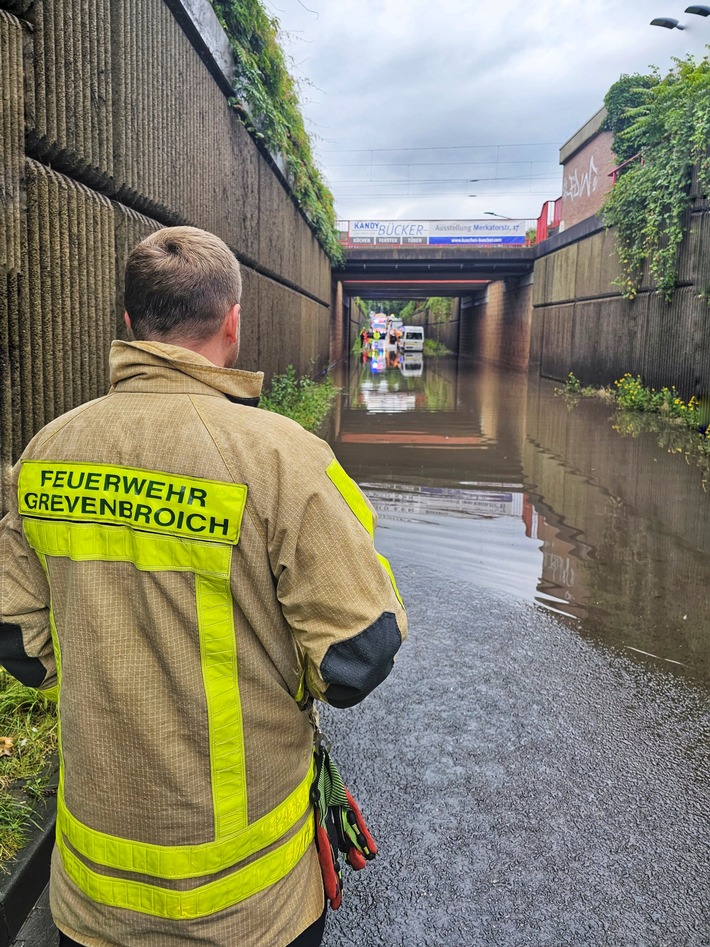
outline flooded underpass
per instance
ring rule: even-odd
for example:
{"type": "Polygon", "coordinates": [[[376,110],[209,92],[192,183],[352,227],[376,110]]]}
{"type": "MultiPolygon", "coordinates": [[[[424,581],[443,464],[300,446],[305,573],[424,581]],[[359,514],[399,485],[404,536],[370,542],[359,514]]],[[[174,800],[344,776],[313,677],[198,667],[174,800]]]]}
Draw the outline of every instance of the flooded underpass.
{"type": "Polygon", "coordinates": [[[347,781],[353,784],[381,842],[381,857],[361,875],[348,877],[344,906],[330,920],[325,944],[406,945],[637,945],[687,947],[710,944],[710,755],[708,701],[710,686],[710,607],[708,595],[710,503],[700,468],[660,444],[658,434],[630,432],[601,401],[566,402],[551,382],[498,372],[449,356],[424,359],[412,369],[383,360],[352,360],[330,437],[337,457],[370,498],[378,512],[377,548],[390,559],[410,616],[410,634],[389,680],[359,708],[328,715],[327,726],[347,781]]]}

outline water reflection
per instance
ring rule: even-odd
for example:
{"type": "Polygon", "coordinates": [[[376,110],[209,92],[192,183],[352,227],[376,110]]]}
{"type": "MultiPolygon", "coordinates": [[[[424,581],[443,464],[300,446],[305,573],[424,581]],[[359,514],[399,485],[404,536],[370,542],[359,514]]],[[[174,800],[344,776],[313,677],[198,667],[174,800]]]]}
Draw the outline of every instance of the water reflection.
{"type": "Polygon", "coordinates": [[[710,502],[697,469],[659,447],[654,435],[624,436],[610,424],[610,407],[588,400],[571,409],[554,391],[552,383],[482,368],[454,357],[424,358],[411,375],[385,351],[383,357],[352,360],[331,441],[340,460],[370,496],[380,516],[380,534],[389,554],[422,562],[422,582],[430,582],[436,595],[436,574],[457,575],[462,583],[494,589],[509,598],[536,603],[556,612],[582,632],[647,662],[710,679],[710,599],[705,592],[709,576],[710,502]]]}

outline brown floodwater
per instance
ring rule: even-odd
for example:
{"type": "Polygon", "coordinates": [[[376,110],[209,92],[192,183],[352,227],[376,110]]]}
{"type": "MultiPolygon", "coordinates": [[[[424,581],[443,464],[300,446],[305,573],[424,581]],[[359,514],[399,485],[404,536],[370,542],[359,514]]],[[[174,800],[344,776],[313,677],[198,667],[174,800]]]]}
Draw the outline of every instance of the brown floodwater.
{"type": "Polygon", "coordinates": [[[342,378],[343,392],[335,413],[330,439],[339,460],[368,494],[379,514],[378,549],[396,561],[398,555],[421,563],[422,579],[436,592],[437,575],[456,576],[458,581],[552,611],[586,637],[638,661],[710,684],[710,499],[703,473],[665,433],[638,431],[633,424],[619,422],[611,406],[590,398],[572,406],[556,392],[554,382],[506,373],[452,356],[433,358],[409,355],[404,366],[391,357],[352,359],[342,378]]]}

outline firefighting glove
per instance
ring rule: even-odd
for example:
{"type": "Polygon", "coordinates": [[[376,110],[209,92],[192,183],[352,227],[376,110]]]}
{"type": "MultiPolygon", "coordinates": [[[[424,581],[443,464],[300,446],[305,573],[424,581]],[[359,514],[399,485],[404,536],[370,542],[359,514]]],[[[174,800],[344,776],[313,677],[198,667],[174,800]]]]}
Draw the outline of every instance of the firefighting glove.
{"type": "Polygon", "coordinates": [[[316,844],[323,877],[326,896],[334,910],[339,907],[342,899],[342,875],[337,853],[342,851],[349,865],[356,870],[364,868],[368,860],[372,860],[377,852],[377,847],[356,803],[344,784],[342,778],[329,753],[327,744],[322,734],[317,730],[315,740],[315,763],[316,771],[311,793],[315,811],[316,827],[316,844]]]}

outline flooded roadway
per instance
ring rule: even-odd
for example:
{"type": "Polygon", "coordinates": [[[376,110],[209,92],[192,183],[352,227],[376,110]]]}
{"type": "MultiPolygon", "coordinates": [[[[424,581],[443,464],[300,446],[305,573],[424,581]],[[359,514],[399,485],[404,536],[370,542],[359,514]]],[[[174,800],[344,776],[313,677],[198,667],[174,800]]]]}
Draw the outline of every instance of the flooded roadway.
{"type": "Polygon", "coordinates": [[[694,947],[710,944],[710,753],[708,703],[710,688],[710,501],[699,469],[659,446],[657,435],[626,436],[615,429],[609,406],[586,400],[571,409],[548,382],[504,374],[449,357],[388,369],[386,360],[351,362],[331,437],[336,454],[379,511],[377,546],[391,561],[410,615],[410,636],[388,681],[359,708],[327,715],[336,755],[381,840],[382,855],[361,875],[349,875],[344,906],[329,922],[325,945],[497,945],[595,945],[694,947]]]}

